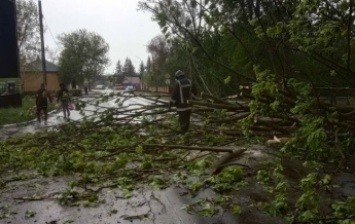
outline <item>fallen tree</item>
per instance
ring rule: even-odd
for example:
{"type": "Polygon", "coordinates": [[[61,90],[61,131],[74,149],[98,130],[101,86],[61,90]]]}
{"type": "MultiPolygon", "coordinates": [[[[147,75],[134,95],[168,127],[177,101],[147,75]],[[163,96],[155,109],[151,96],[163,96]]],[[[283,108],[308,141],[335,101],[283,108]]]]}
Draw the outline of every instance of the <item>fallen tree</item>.
{"type": "MultiPolygon", "coordinates": [[[[299,166],[293,165],[289,162],[281,169],[276,161],[285,157],[285,153],[278,150],[281,146],[285,148],[287,156],[301,155],[306,151],[322,144],[329,145],[326,149],[333,156],[343,155],[344,162],[349,152],[341,145],[342,139],[347,138],[352,127],[347,118],[344,124],[349,129],[326,129],[334,123],[328,122],[320,122],[308,132],[304,133],[302,128],[312,124],[313,120],[302,121],[310,114],[298,114],[282,108],[283,113],[262,113],[262,109],[270,109],[271,102],[262,97],[261,104],[256,95],[250,95],[248,100],[233,96],[222,99],[203,94],[201,98],[195,102],[190,131],[187,135],[176,135],[179,126],[175,112],[168,110],[168,103],[159,96],[138,96],[150,101],[150,104],[135,104],[130,106],[122,106],[130,97],[118,94],[111,97],[117,97],[118,107],[103,107],[91,115],[78,122],[72,122],[58,127],[53,131],[49,131],[10,138],[0,144],[1,156],[0,170],[4,179],[1,183],[4,187],[15,179],[8,179],[5,174],[10,170],[34,170],[44,175],[76,175],[80,177],[69,185],[74,189],[83,189],[83,196],[74,196],[79,200],[86,199],[91,194],[99,194],[103,188],[119,188],[129,192],[143,184],[164,188],[177,183],[170,176],[178,175],[179,180],[189,177],[184,186],[194,193],[205,188],[210,188],[222,194],[230,194],[246,184],[243,180],[251,184],[255,178],[267,188],[275,187],[271,194],[276,198],[260,205],[264,210],[274,208],[280,195],[286,195],[293,191],[290,187],[280,191],[277,185],[282,183],[287,185],[289,181],[303,181],[299,166]],[[267,148],[260,150],[245,145],[256,137],[264,143],[271,138],[276,149],[267,148]],[[315,142],[307,141],[313,130],[318,130],[317,135],[312,138],[315,142]],[[258,101],[259,107],[245,107],[258,101]],[[252,162],[260,157],[262,162],[252,162]],[[334,154],[332,146],[338,146],[334,154]],[[298,174],[291,176],[289,172],[298,174]],[[296,175],[298,179],[291,179],[296,175]],[[307,147],[302,149],[301,144],[307,147]]],[[[104,97],[97,102],[76,102],[77,109],[85,110],[87,104],[100,105],[111,98],[104,97]]],[[[310,113],[312,120],[316,116],[323,116],[327,113],[319,112],[315,103],[304,110],[318,113],[310,113]]],[[[312,158],[322,164],[330,154],[322,154],[314,154],[312,158]]],[[[71,203],[74,198],[65,196],[61,203],[71,203]]],[[[326,174],[319,174],[319,178],[313,180],[319,183],[326,174]]],[[[290,208],[299,209],[300,207],[290,202],[290,208]]],[[[296,190],[306,193],[299,185],[296,190]]],[[[324,206],[333,204],[322,202],[324,206]]],[[[283,214],[279,207],[277,213],[283,214]]],[[[286,105],[291,105],[288,98],[286,105]]],[[[308,151],[308,156],[315,151],[308,151]]],[[[287,206],[285,201],[281,206],[287,206]]],[[[308,159],[303,156],[304,162],[308,159]]]]}

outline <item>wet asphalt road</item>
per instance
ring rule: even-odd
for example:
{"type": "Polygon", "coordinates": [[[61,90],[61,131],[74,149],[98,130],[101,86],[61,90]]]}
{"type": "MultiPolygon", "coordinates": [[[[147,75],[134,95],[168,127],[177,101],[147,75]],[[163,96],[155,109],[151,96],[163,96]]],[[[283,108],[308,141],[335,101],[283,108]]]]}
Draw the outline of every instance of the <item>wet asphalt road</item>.
{"type": "MultiPolygon", "coordinates": [[[[8,184],[6,188],[0,189],[0,213],[6,210],[11,214],[8,218],[0,219],[0,224],[28,224],[32,223],[55,224],[66,224],[70,223],[89,224],[103,223],[108,224],[120,223],[149,224],[232,224],[237,222],[232,214],[228,213],[224,213],[218,214],[211,218],[206,218],[195,215],[190,215],[182,208],[185,204],[190,203],[198,199],[198,197],[193,198],[183,189],[175,187],[171,187],[165,190],[158,190],[146,189],[139,192],[135,192],[133,197],[128,199],[124,199],[119,189],[108,189],[100,193],[100,198],[106,201],[93,208],[75,207],[62,206],[57,202],[61,194],[57,192],[63,191],[67,186],[69,180],[64,178],[35,178],[27,181],[20,181],[8,184]],[[44,200],[21,200],[21,198],[29,198],[34,195],[45,196],[44,200]],[[33,217],[28,217],[29,210],[33,213],[33,217]]],[[[39,123],[35,120],[23,126],[0,128],[0,136],[4,138],[19,134],[28,133],[32,133],[41,130],[51,128],[66,122],[61,111],[50,114],[46,123],[39,123]]],[[[128,96],[125,101],[122,101],[120,107],[131,108],[138,108],[143,105],[150,105],[150,101],[140,97],[134,97],[132,98],[128,96]]],[[[100,108],[90,105],[85,108],[85,115],[92,115],[92,111],[105,110],[101,107],[119,107],[119,103],[114,98],[108,102],[102,103],[100,108]]],[[[72,109],[70,119],[72,121],[79,121],[83,118],[78,111],[72,109]]],[[[202,192],[202,196],[215,197],[215,193],[211,191],[202,192]]],[[[94,95],[81,99],[92,103],[96,100],[94,95]]],[[[108,93],[111,91],[106,91],[103,93],[108,93]]]]}
{"type": "MultiPolygon", "coordinates": [[[[100,103],[98,107],[93,105],[97,99],[102,94],[109,94],[114,91],[105,89],[107,90],[96,91],[92,92],[87,96],[80,99],[82,101],[88,102],[88,104],[84,110],[85,116],[92,116],[95,111],[103,111],[107,108],[116,108],[123,107],[127,110],[132,109],[139,109],[139,107],[151,104],[153,102],[141,97],[131,97],[133,96],[125,93],[125,97],[121,97],[119,101],[113,98],[106,102],[100,103]]],[[[48,115],[47,123],[43,121],[40,123],[35,120],[30,121],[23,125],[19,125],[0,127],[0,140],[9,137],[16,135],[28,133],[32,133],[38,131],[52,128],[64,123],[68,122],[68,120],[64,118],[63,113],[60,108],[48,115]]],[[[83,117],[78,110],[71,110],[70,118],[69,122],[72,121],[80,121],[83,117]]]]}
{"type": "MultiPolygon", "coordinates": [[[[0,194],[1,198],[0,207],[8,207],[9,218],[0,219],[0,223],[5,224],[31,224],[36,223],[47,224],[66,224],[70,223],[87,224],[114,224],[118,223],[125,224],[230,224],[238,223],[232,214],[220,212],[211,218],[206,218],[195,215],[191,215],[182,209],[186,203],[190,203],[199,199],[199,197],[192,198],[184,189],[173,187],[163,190],[158,190],[144,189],[138,192],[134,192],[132,197],[128,199],[122,197],[123,193],[118,189],[107,189],[101,192],[99,198],[104,202],[95,207],[71,206],[61,206],[58,201],[60,195],[60,191],[65,189],[68,180],[64,178],[39,178],[30,180],[12,183],[5,189],[0,190],[0,194]],[[26,198],[30,198],[35,194],[38,198],[45,197],[40,200],[23,200],[26,198]],[[34,214],[29,217],[29,213],[34,214]]],[[[207,195],[211,198],[217,196],[212,192],[203,192],[201,196],[207,195]]]]}

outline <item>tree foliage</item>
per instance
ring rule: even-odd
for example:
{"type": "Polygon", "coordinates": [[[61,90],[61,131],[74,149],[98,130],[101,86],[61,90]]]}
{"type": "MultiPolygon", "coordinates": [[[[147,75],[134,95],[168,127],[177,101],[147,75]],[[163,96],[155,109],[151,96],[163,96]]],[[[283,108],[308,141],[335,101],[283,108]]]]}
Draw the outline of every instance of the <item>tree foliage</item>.
{"type": "Polygon", "coordinates": [[[135,68],[130,58],[127,57],[125,60],[122,70],[122,74],[127,77],[135,76],[136,75],[135,68]]]}
{"type": "Polygon", "coordinates": [[[116,64],[115,73],[115,74],[117,78],[117,82],[118,84],[122,84],[125,78],[123,75],[123,69],[121,63],[121,62],[119,59],[116,64]]]}
{"type": "Polygon", "coordinates": [[[152,57],[148,56],[146,64],[146,68],[147,72],[151,72],[152,68],[152,65],[151,58],[152,57]]]}
{"type": "Polygon", "coordinates": [[[147,72],[145,73],[146,79],[145,77],[146,82],[145,83],[152,86],[158,86],[163,85],[165,84],[166,76],[168,73],[166,67],[166,62],[170,53],[170,48],[164,37],[160,35],[153,38],[149,43],[147,47],[148,52],[152,55],[148,58],[147,65],[147,72]]]}
{"type": "Polygon", "coordinates": [[[145,70],[145,67],[143,61],[140,63],[139,71],[139,75],[142,76],[145,70]]]}
{"type": "Polygon", "coordinates": [[[24,0],[16,1],[17,19],[17,32],[18,44],[20,56],[20,62],[22,63],[31,62],[35,60],[38,55],[39,57],[40,51],[40,35],[38,13],[38,9],[37,5],[34,1],[24,0]]]}
{"type": "Polygon", "coordinates": [[[183,56],[189,59],[189,69],[204,90],[211,90],[215,94],[231,93],[239,88],[240,84],[254,82],[256,77],[253,67],[257,65],[264,69],[269,69],[278,76],[283,85],[287,83],[286,79],[291,77],[308,82],[316,83],[316,86],[341,85],[351,85],[354,71],[353,63],[354,45],[354,7],[352,1],[284,1],[275,3],[267,0],[248,1],[244,0],[231,1],[225,0],[211,0],[207,1],[146,1],[139,2],[141,9],[149,11],[153,14],[153,18],[158,22],[168,42],[175,43],[173,52],[179,52],[178,47],[185,51],[183,56]],[[231,76],[231,81],[225,89],[224,80],[231,76]]]}
{"type": "Polygon", "coordinates": [[[61,35],[59,39],[63,47],[63,49],[60,55],[58,64],[59,70],[59,76],[61,81],[65,83],[79,84],[83,83],[85,79],[89,80],[96,76],[103,74],[105,67],[109,62],[107,55],[109,48],[109,46],[102,37],[98,34],[91,32],[82,29],[69,33],[61,35]]]}
{"type": "MultiPolygon", "coordinates": [[[[247,116],[241,123],[244,133],[256,135],[255,124],[264,118],[287,120],[293,125],[290,130],[295,128],[285,146],[281,148],[282,156],[289,156],[296,160],[301,160],[309,173],[298,181],[301,194],[297,203],[290,206],[289,201],[293,190],[288,188],[289,182],[282,173],[283,165],[276,164],[272,179],[273,184],[268,187],[277,189],[269,191],[274,197],[272,202],[261,206],[273,216],[288,216],[291,223],[299,221],[315,223],[321,219],[329,220],[320,207],[327,203],[318,195],[327,190],[322,183],[329,182],[320,170],[328,167],[338,159],[344,163],[353,152],[347,143],[354,141],[352,121],[348,120],[354,105],[345,107],[325,102],[325,96],[342,92],[332,92],[345,87],[354,87],[355,63],[354,57],[355,49],[355,2],[343,0],[309,1],[293,0],[282,1],[260,0],[249,1],[245,0],[171,1],[147,1],[139,2],[141,9],[151,12],[155,21],[160,25],[167,42],[171,43],[172,53],[167,60],[171,68],[183,61],[201,89],[215,96],[223,96],[240,93],[239,86],[248,85],[252,91],[242,91],[243,95],[250,99],[247,116]]],[[[274,127],[274,133],[282,128],[264,121],[274,127]]],[[[348,213],[344,218],[344,224],[350,216],[348,213]]]]}
{"type": "Polygon", "coordinates": [[[116,64],[115,70],[115,74],[120,75],[122,74],[122,67],[121,62],[119,59],[116,64]]]}

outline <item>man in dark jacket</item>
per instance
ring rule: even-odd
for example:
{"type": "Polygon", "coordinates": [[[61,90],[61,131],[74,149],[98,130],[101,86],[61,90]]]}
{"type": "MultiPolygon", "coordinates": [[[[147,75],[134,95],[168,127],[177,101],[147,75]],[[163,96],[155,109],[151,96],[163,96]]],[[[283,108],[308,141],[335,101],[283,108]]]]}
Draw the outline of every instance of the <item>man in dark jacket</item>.
{"type": "Polygon", "coordinates": [[[176,81],[174,86],[173,89],[170,102],[170,107],[174,105],[176,106],[176,110],[179,117],[179,121],[181,130],[182,135],[183,134],[187,132],[189,128],[190,118],[192,111],[192,104],[191,100],[196,96],[197,92],[195,86],[193,85],[191,80],[186,78],[183,72],[179,70],[175,73],[175,77],[176,81]]]}
{"type": "Polygon", "coordinates": [[[44,116],[44,120],[47,121],[48,113],[48,99],[49,99],[51,103],[51,97],[49,93],[45,88],[45,84],[41,84],[41,86],[36,95],[36,110],[37,118],[38,122],[41,122],[41,113],[43,110],[44,116]]]}

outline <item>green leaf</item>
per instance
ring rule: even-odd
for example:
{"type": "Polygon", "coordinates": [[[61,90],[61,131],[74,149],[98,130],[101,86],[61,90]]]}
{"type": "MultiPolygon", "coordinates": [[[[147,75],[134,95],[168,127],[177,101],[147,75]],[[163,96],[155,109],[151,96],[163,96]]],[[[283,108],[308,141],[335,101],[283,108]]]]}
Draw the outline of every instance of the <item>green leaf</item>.
{"type": "Polygon", "coordinates": [[[135,150],[138,155],[142,155],[144,150],[142,146],[140,145],[138,146],[137,146],[135,150]]]}
{"type": "Polygon", "coordinates": [[[195,54],[198,52],[199,48],[197,47],[193,47],[192,49],[192,53],[195,54]]]}
{"type": "Polygon", "coordinates": [[[242,211],[240,206],[236,204],[234,205],[233,206],[233,214],[236,215],[240,215],[242,211]]]}
{"type": "Polygon", "coordinates": [[[224,84],[226,85],[230,83],[231,81],[231,76],[229,76],[224,79],[224,84]]]}
{"type": "Polygon", "coordinates": [[[25,217],[27,219],[35,217],[36,214],[37,213],[31,210],[26,210],[25,217]]]}
{"type": "Polygon", "coordinates": [[[201,190],[202,185],[200,181],[195,181],[189,184],[189,189],[194,192],[197,192],[200,188],[201,190]]]}

